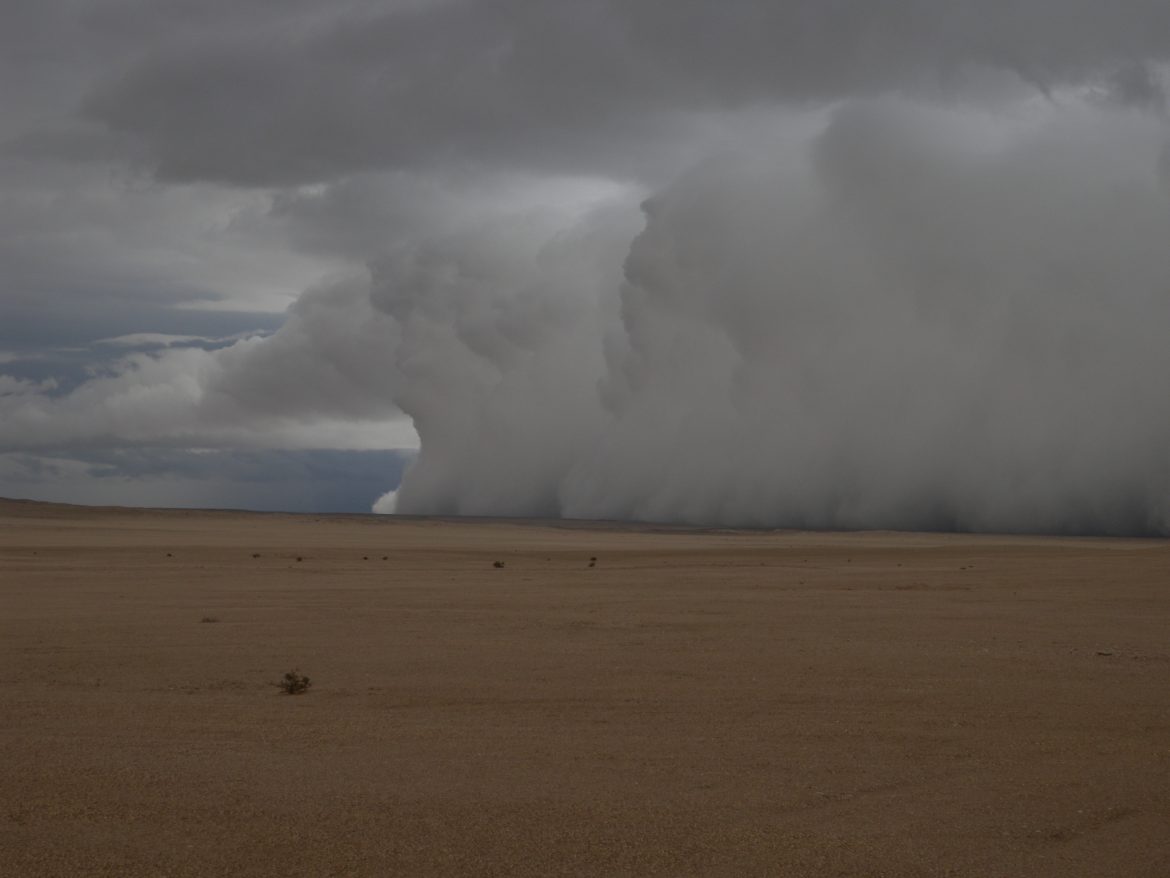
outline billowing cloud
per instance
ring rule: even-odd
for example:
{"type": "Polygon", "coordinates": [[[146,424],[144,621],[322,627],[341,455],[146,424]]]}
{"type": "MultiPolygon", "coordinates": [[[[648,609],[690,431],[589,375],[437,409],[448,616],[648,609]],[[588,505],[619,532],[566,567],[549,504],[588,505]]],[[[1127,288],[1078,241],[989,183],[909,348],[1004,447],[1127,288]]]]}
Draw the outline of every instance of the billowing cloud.
{"type": "Polygon", "coordinates": [[[372,380],[370,370],[386,347],[379,330],[379,316],[346,299],[352,286],[341,282],[301,299],[276,337],[251,336],[209,349],[199,345],[177,346],[170,342],[119,356],[66,393],[58,393],[55,383],[8,378],[8,385],[0,384],[0,451],[150,444],[204,448],[342,448],[365,449],[414,446],[414,431],[390,398],[389,389],[372,380]]]}
{"type": "MultiPolygon", "coordinates": [[[[754,148],[701,165],[646,203],[646,225],[624,255],[622,281],[597,273],[596,295],[577,290],[570,299],[593,302],[593,313],[560,323],[546,318],[520,358],[498,343],[489,347],[491,366],[451,376],[476,340],[419,332],[453,390],[425,371],[411,375],[399,401],[416,419],[424,450],[397,496],[400,511],[549,514],[771,526],[906,527],[1142,533],[1170,531],[1170,409],[1162,382],[1170,361],[1160,328],[1170,316],[1170,195],[1160,169],[1168,143],[1165,122],[1142,112],[1077,103],[990,126],[968,115],[896,99],[843,105],[822,134],[798,154],[754,148]],[[539,356],[553,349],[558,372],[539,356]]],[[[581,245],[569,242],[568,251],[546,250],[539,269],[502,285],[476,270],[474,304],[440,321],[444,329],[489,312],[499,321],[534,313],[514,292],[538,284],[547,302],[570,284],[549,265],[579,256],[581,245]]],[[[419,297],[419,308],[453,300],[445,284],[419,297]]],[[[388,296],[412,285],[397,277],[380,279],[388,296]]],[[[590,275],[576,265],[565,274],[575,282],[590,275]]],[[[398,319],[410,328],[413,306],[398,319]]]]}
{"type": "Polygon", "coordinates": [[[1170,315],[1170,124],[1167,112],[1170,6],[1159,0],[890,0],[886,2],[407,0],[400,2],[17,2],[0,67],[15,94],[1,126],[0,450],[27,456],[126,452],[421,448],[402,481],[379,486],[379,511],[608,517],[769,526],[908,527],[1134,533],[1170,533],[1170,408],[1159,388],[1168,360],[1157,331],[1170,315]]]}

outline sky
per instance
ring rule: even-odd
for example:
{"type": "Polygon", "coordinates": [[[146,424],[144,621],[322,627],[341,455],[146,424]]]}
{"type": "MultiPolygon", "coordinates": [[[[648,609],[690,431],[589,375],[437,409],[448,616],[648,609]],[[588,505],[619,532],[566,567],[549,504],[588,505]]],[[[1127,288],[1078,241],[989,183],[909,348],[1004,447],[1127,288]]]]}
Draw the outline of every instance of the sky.
{"type": "Polygon", "coordinates": [[[0,50],[0,495],[83,503],[601,518],[755,527],[899,528],[1056,533],[1170,534],[1170,115],[1170,3],[1154,0],[281,0],[7,0],[0,50]]]}

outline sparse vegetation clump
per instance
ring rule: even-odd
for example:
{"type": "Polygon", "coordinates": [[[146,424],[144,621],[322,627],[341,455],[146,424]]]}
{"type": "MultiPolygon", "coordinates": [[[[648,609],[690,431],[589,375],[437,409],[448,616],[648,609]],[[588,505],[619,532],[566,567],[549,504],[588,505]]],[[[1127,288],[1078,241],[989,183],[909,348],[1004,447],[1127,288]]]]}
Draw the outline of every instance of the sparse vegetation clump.
{"type": "Polygon", "coordinates": [[[219,622],[218,617],[212,616],[205,616],[200,619],[201,623],[215,623],[219,622]]]}
{"type": "Polygon", "coordinates": [[[505,562],[499,560],[493,561],[493,567],[497,569],[501,569],[505,567],[505,562]]]}
{"type": "Polygon", "coordinates": [[[305,693],[311,685],[311,679],[306,675],[301,674],[295,669],[285,673],[281,681],[277,685],[285,695],[297,695],[305,693]]]}

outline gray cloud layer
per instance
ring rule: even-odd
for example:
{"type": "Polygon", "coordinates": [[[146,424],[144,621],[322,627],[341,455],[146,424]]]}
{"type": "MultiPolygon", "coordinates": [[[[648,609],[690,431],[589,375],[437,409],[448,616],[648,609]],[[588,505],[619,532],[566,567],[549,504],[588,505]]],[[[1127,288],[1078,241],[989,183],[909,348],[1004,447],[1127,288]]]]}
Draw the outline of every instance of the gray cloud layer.
{"type": "MultiPolygon", "coordinates": [[[[181,40],[165,4],[134,5],[158,47],[100,81],[83,99],[85,116],[140,144],[163,178],[268,184],[330,179],[342,173],[469,160],[565,172],[654,173],[696,114],[724,114],[763,103],[832,100],[898,89],[964,91],[981,71],[1001,71],[1045,89],[1165,57],[1170,46],[1170,9],[1161,0],[907,0],[832,2],[821,0],[686,2],[675,0],[582,0],[568,4],[530,0],[471,0],[391,5],[351,4],[327,19],[300,6],[274,15],[268,3],[241,3],[219,8],[220,28],[183,24],[181,40]]],[[[191,4],[177,4],[189,17],[191,4]]]]}
{"type": "Polygon", "coordinates": [[[397,495],[399,511],[637,518],[723,524],[1170,533],[1170,405],[1162,389],[1169,359],[1159,333],[1170,314],[1170,158],[1165,94],[1170,5],[1152,0],[895,0],[880,2],[422,0],[337,2],[15,2],[0,65],[13,96],[0,128],[2,294],[0,342],[0,450],[68,449],[80,461],[95,448],[370,448],[412,445],[406,412],[423,444],[397,495]],[[103,336],[156,332],[239,336],[218,344],[162,343],[106,358],[82,381],[31,364],[75,361],[103,336]],[[294,289],[304,292],[277,329],[248,311],[281,309],[294,289]],[[86,331],[52,322],[60,307],[93,323],[86,331]]]}

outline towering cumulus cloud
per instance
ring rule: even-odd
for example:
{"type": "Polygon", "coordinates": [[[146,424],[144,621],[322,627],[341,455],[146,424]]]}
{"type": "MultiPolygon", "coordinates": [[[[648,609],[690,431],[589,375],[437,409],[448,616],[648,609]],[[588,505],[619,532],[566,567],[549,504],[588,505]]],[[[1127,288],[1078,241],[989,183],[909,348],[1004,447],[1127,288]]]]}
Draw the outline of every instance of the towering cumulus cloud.
{"type": "Polygon", "coordinates": [[[373,489],[380,512],[595,517],[718,525],[1170,534],[1170,116],[1170,4],[1164,0],[436,0],[194,3],[187,0],[38,0],[13,6],[27,22],[0,62],[8,82],[36,82],[0,121],[0,172],[8,197],[0,268],[22,298],[0,320],[53,330],[50,299],[108,322],[99,335],[56,339],[62,351],[103,344],[105,360],[69,381],[32,359],[0,373],[0,453],[79,446],[380,451],[409,466],[373,489]]]}

